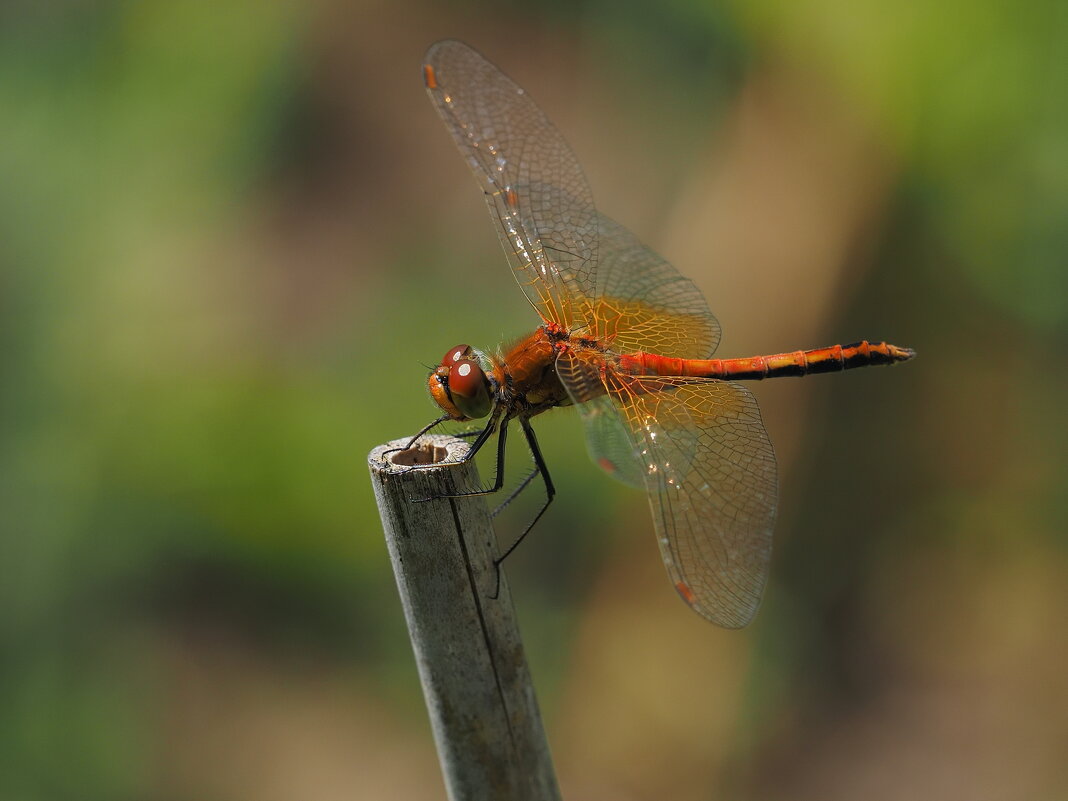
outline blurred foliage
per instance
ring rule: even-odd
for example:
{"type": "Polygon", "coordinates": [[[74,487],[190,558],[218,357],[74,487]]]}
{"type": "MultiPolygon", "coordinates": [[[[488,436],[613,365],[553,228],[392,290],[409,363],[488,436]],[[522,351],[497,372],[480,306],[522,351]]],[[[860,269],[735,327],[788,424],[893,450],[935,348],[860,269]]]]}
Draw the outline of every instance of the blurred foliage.
{"type": "MultiPolygon", "coordinates": [[[[417,59],[434,38],[467,38],[514,76],[574,77],[572,104],[589,103],[574,136],[603,208],[667,226],[704,187],[700,171],[746,93],[769,73],[818,85],[864,122],[881,164],[851,163],[843,174],[882,174],[870,257],[850,256],[829,331],[884,332],[921,353],[906,369],[819,383],[810,402],[783,389],[793,416],[766,414],[772,433],[794,426],[800,454],[783,463],[783,513],[769,599],[752,636],[712,633],[667,596],[639,497],[610,485],[580,458],[575,416],[551,415],[537,429],[562,491],[548,519],[509,566],[568,796],[709,798],[723,785],[737,798],[814,797],[1060,797],[1068,789],[1055,748],[1068,731],[1063,627],[1068,429],[1061,423],[1068,335],[1068,60],[1068,6],[1037,0],[1022,3],[638,2],[412,4],[401,13],[381,5],[185,2],[8,3],[0,11],[0,557],[0,799],[265,798],[300,796],[312,775],[327,797],[378,797],[440,795],[402,620],[364,470],[366,451],[429,420],[424,367],[457,341],[488,345],[520,335],[533,321],[509,284],[476,192],[420,93],[417,59]],[[621,723],[594,745],[574,736],[614,715],[621,723]],[[899,795],[875,778],[885,764],[903,774],[899,795]],[[972,739],[940,723],[959,716],[972,739]]],[[[720,314],[761,318],[772,279],[755,278],[747,303],[720,314]]]]}
{"type": "Polygon", "coordinates": [[[882,130],[888,132],[914,172],[925,216],[945,239],[951,257],[960,262],[960,276],[1027,323],[1064,334],[1068,273],[1064,268],[1068,183],[1068,150],[1063,145],[1068,122],[1068,68],[1057,50],[1068,27],[1068,12],[1054,0],[1034,0],[1020,4],[953,2],[895,5],[873,2],[855,3],[845,15],[839,2],[815,1],[799,3],[746,2],[733,5],[755,30],[793,57],[807,61],[841,85],[853,101],[865,104],[882,130]]]}

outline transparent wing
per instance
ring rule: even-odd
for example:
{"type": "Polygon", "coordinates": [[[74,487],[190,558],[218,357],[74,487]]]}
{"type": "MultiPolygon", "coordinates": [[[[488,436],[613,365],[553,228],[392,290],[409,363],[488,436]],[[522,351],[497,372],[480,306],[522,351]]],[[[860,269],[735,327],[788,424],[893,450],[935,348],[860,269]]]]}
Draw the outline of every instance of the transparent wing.
{"type": "Polygon", "coordinates": [[[592,337],[605,342],[616,352],[647,351],[670,357],[707,358],[713,353],[720,340],[720,325],[710,311],[703,295],[694,283],[680,274],[670,263],[646,247],[627,229],[603,215],[599,215],[600,239],[597,278],[587,318],[593,327],[592,337]]]}
{"type": "Polygon", "coordinates": [[[567,143],[527,93],[471,47],[449,39],[432,45],[425,57],[424,76],[430,97],[487,196],[487,202],[512,268],[526,296],[544,320],[572,330],[586,325],[580,302],[593,295],[598,232],[598,221],[590,190],[579,163],[567,143]]]}
{"type": "Polygon", "coordinates": [[[561,356],[556,369],[567,387],[590,396],[594,382],[602,383],[602,394],[577,405],[586,427],[590,456],[611,475],[629,484],[640,484],[648,492],[662,558],[679,595],[701,615],[723,627],[736,628],[748,624],[758,608],[767,577],[777,500],[776,459],[752,394],[740,385],[706,378],[625,375],[599,365],[594,357],[580,352],[561,356]]]}
{"type": "Polygon", "coordinates": [[[428,94],[483,189],[509,261],[523,291],[544,320],[608,343],[618,352],[645,350],[673,357],[708,358],[718,343],[721,330],[699,290],[662,258],[645,247],[626,228],[596,212],[588,183],[572,150],[527,93],[471,47],[451,39],[433,45],[426,55],[424,71],[428,94]]]}

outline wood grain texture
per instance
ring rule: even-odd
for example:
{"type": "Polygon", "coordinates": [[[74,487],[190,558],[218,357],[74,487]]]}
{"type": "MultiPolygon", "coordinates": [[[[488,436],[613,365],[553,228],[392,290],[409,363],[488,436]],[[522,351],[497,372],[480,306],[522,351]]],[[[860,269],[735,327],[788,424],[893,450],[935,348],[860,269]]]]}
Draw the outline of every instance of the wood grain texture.
{"type": "Polygon", "coordinates": [[[560,796],[504,573],[498,597],[492,598],[498,579],[492,562],[497,547],[484,498],[438,499],[417,503],[418,499],[479,486],[475,464],[454,464],[468,449],[465,441],[445,436],[426,436],[420,441],[433,444],[421,453],[423,462],[436,450],[435,462],[446,458],[450,461],[434,468],[410,470],[413,453],[388,453],[407,444],[403,439],[375,448],[369,456],[372,481],[423,687],[449,797],[453,801],[492,799],[554,801],[560,796]]]}

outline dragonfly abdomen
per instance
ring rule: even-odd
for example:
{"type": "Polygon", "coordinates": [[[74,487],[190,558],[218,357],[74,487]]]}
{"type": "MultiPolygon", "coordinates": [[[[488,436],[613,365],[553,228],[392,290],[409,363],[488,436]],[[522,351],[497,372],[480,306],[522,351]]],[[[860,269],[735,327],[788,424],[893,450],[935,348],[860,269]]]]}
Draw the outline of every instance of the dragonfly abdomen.
{"type": "Polygon", "coordinates": [[[866,340],[846,345],[837,345],[817,349],[743,358],[698,360],[667,357],[641,352],[622,356],[623,363],[639,372],[663,375],[718,378],[729,380],[761,380],[767,378],[834,372],[868,366],[892,364],[910,359],[916,354],[912,349],[899,347],[885,342],[873,343],[866,340]]]}

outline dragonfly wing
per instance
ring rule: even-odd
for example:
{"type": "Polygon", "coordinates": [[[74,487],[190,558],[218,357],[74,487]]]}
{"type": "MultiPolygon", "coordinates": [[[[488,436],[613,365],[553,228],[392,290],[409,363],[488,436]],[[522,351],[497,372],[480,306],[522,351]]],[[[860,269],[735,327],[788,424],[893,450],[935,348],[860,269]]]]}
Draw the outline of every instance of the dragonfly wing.
{"type": "Polygon", "coordinates": [[[675,377],[617,377],[613,394],[637,444],[645,448],[646,460],[643,465],[662,557],[679,594],[698,613],[718,624],[732,629],[746,625],[756,613],[767,580],[777,499],[777,473],[773,449],[762,423],[755,398],[741,385],[710,379],[675,377]],[[678,451],[692,448],[688,462],[672,467],[678,451]]]}
{"type": "Polygon", "coordinates": [[[527,93],[471,47],[452,39],[434,44],[425,55],[424,75],[429,96],[484,191],[510,264],[524,293],[543,319],[571,330],[586,325],[580,302],[593,294],[598,240],[598,220],[590,189],[575,155],[554,126],[527,93]]]}
{"type": "MultiPolygon", "coordinates": [[[[647,466],[651,456],[646,442],[636,437],[633,428],[621,410],[619,392],[611,392],[605,377],[616,374],[605,367],[604,355],[594,350],[570,349],[557,356],[556,371],[583,420],[589,454],[593,462],[614,478],[630,486],[647,490],[647,466]]],[[[686,430],[679,428],[673,439],[661,438],[658,457],[673,470],[677,471],[692,462],[692,455],[698,445],[695,435],[687,437],[686,430]]]]}
{"type": "Polygon", "coordinates": [[[584,424],[588,452],[592,460],[607,473],[620,482],[639,489],[646,489],[646,478],[642,460],[643,456],[639,445],[635,443],[631,430],[619,412],[616,402],[606,394],[582,404],[578,407],[584,424]]]}
{"type": "Polygon", "coordinates": [[[587,316],[593,327],[593,337],[609,343],[616,352],[647,351],[670,357],[709,358],[720,341],[720,325],[710,311],[703,295],[692,281],[684,277],[667,261],[643,245],[626,227],[600,214],[597,282],[587,316]]]}
{"type": "Polygon", "coordinates": [[[738,384],[705,378],[624,375],[599,368],[594,359],[578,354],[561,356],[556,367],[566,386],[587,398],[577,406],[585,424],[589,450],[596,463],[622,482],[642,487],[648,492],[662,559],[680,596],[702,616],[726,628],[744,627],[756,613],[767,579],[778,492],[775,456],[752,393],[738,384]],[[603,393],[596,397],[584,383],[600,379],[603,393]]]}

